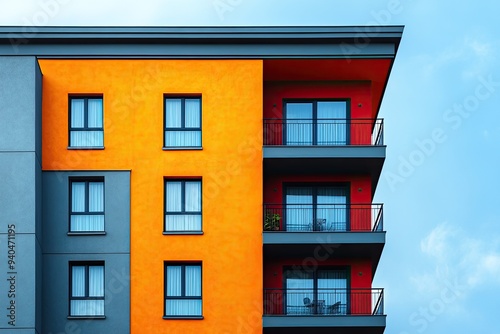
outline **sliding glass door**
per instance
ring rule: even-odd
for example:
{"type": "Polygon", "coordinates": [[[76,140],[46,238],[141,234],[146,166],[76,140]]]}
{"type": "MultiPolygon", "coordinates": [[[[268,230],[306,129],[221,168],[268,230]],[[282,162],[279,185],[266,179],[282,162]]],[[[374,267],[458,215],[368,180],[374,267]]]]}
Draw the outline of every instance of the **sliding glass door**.
{"type": "Polygon", "coordinates": [[[306,102],[289,102],[285,103],[285,136],[284,140],[286,145],[308,146],[315,145],[348,145],[347,101],[308,101],[306,102]]]}
{"type": "Polygon", "coordinates": [[[286,208],[285,215],[285,226],[287,231],[346,231],[349,229],[348,218],[348,194],[347,187],[342,186],[334,187],[291,186],[285,189],[285,204],[286,208]]]}
{"type": "Polygon", "coordinates": [[[348,314],[349,290],[349,275],[347,269],[319,269],[312,271],[297,269],[285,269],[284,276],[286,293],[285,314],[348,314]]]}

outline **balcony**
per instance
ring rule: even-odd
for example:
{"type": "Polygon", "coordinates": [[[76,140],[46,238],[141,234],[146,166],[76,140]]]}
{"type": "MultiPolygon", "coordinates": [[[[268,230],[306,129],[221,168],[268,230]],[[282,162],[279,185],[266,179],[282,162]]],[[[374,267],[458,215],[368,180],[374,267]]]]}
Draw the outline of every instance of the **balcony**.
{"type": "Polygon", "coordinates": [[[383,143],[383,119],[264,119],[264,147],[263,152],[265,173],[274,174],[370,174],[372,178],[372,190],[376,188],[386,154],[386,148],[383,143]]]}
{"type": "Polygon", "coordinates": [[[383,229],[383,204],[370,204],[264,204],[263,232],[264,256],[275,258],[285,258],[289,256],[307,257],[314,256],[320,252],[336,258],[349,258],[370,259],[372,263],[372,269],[375,273],[385,242],[385,233],[383,229]]]}
{"type": "Polygon", "coordinates": [[[313,289],[302,288],[298,289],[264,289],[264,310],[263,325],[265,333],[301,333],[309,329],[317,333],[330,333],[334,328],[336,333],[383,333],[386,321],[384,313],[383,296],[383,289],[365,289],[353,288],[349,289],[333,288],[317,288],[313,289]]]}

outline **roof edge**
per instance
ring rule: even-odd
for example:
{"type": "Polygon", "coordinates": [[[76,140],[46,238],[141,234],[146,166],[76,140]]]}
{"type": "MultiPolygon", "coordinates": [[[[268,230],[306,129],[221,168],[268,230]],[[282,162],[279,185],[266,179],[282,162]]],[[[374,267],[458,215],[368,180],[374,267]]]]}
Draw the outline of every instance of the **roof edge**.
{"type": "Polygon", "coordinates": [[[191,50],[178,54],[176,50],[184,45],[190,45],[199,51],[193,53],[195,58],[202,57],[231,56],[242,57],[284,57],[322,57],[329,58],[330,56],[355,57],[362,51],[364,57],[395,57],[405,26],[279,26],[185,27],[111,27],[53,26],[49,27],[25,26],[2,26],[0,30],[0,55],[70,56],[98,56],[131,56],[135,57],[164,56],[189,57],[191,50]],[[246,51],[242,54],[233,50],[236,47],[251,48],[256,52],[246,51]],[[310,53],[297,51],[302,46],[308,46],[310,53]],[[116,46],[111,53],[103,45],[116,46]],[[158,49],[161,45],[162,51],[149,51],[148,48],[158,49]],[[133,46],[134,50],[123,50],[127,46],[133,46]],[[199,49],[205,49],[201,53],[199,49]]]}

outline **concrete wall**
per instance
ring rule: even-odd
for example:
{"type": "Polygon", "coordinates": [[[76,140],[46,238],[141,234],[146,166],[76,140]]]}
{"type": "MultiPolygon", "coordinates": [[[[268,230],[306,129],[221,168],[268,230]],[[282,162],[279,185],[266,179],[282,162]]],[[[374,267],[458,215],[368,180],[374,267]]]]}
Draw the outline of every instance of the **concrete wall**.
{"type": "Polygon", "coordinates": [[[41,303],[41,189],[41,104],[42,76],[35,57],[0,57],[0,264],[0,333],[21,334],[41,333],[41,308],[35,307],[41,303]]]}
{"type": "Polygon", "coordinates": [[[73,172],[45,171],[43,175],[43,232],[45,237],[43,244],[43,334],[76,333],[130,333],[130,175],[130,171],[106,172],[73,172]],[[68,319],[69,311],[69,261],[104,261],[105,269],[105,319],[68,319]],[[69,178],[83,176],[104,177],[105,211],[105,235],[68,235],[69,225],[69,178]]]}

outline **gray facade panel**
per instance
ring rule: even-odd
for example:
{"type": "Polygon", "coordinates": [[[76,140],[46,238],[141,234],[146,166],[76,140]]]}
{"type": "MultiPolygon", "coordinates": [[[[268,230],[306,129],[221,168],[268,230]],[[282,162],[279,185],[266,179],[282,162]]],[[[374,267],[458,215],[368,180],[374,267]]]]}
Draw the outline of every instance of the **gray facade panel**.
{"type": "Polygon", "coordinates": [[[125,334],[130,333],[130,267],[128,254],[46,254],[43,258],[44,275],[43,300],[43,334],[76,333],[116,333],[125,334]],[[69,261],[104,261],[105,271],[105,319],[80,319],[76,320],[68,319],[69,311],[69,261]]]}
{"type": "Polygon", "coordinates": [[[47,172],[42,172],[43,184],[43,253],[130,253],[130,171],[59,172],[47,172]],[[69,228],[69,181],[71,177],[104,177],[105,235],[74,235],[68,236],[69,228]]]}
{"type": "Polygon", "coordinates": [[[12,333],[19,334],[41,334],[41,332],[33,329],[17,329],[14,331],[11,329],[1,329],[0,327],[0,334],[14,334],[12,333]]]}
{"type": "Polygon", "coordinates": [[[0,333],[18,334],[23,333],[41,333],[41,290],[42,286],[41,263],[41,133],[41,90],[42,76],[35,57],[8,57],[0,56],[0,218],[0,253],[5,260],[0,262],[1,281],[8,284],[0,284],[0,306],[4,313],[0,318],[0,333]],[[15,327],[13,322],[15,316],[15,327]]]}
{"type": "Polygon", "coordinates": [[[17,328],[35,328],[36,274],[36,242],[34,234],[22,234],[16,233],[19,225],[15,224],[15,235],[0,234],[0,254],[2,258],[0,262],[1,281],[0,290],[0,328],[5,329],[9,329],[11,333],[17,334],[17,328]],[[8,263],[11,258],[14,262],[8,263]],[[9,259],[8,255],[14,255],[9,259]]]}
{"type": "Polygon", "coordinates": [[[41,80],[35,80],[39,70],[36,65],[37,61],[35,57],[9,57],[1,56],[0,59],[0,131],[0,152],[5,151],[35,151],[37,147],[36,139],[37,133],[40,133],[40,129],[36,129],[37,117],[36,113],[37,97],[36,93],[37,87],[37,83],[41,80]]]}
{"type": "Polygon", "coordinates": [[[16,224],[18,233],[35,233],[36,210],[36,170],[39,166],[33,153],[0,153],[0,216],[4,223],[0,225],[0,233],[6,233],[7,229],[7,224],[16,224]]]}
{"type": "Polygon", "coordinates": [[[17,233],[36,233],[35,225],[37,213],[36,212],[36,169],[40,168],[34,153],[0,153],[0,216],[4,223],[0,225],[0,233],[6,233],[7,228],[7,224],[14,223],[17,227],[17,233]]]}
{"type": "Polygon", "coordinates": [[[33,304],[35,305],[35,328],[38,333],[42,333],[42,308],[43,276],[43,264],[42,249],[41,244],[37,238],[35,241],[35,251],[36,249],[35,256],[36,260],[35,269],[36,276],[35,277],[35,300],[33,304]]]}

